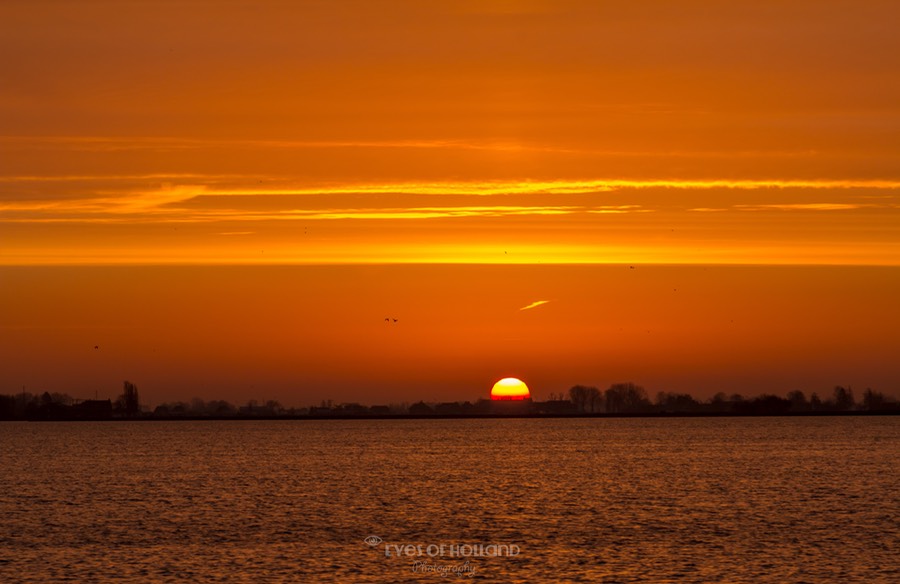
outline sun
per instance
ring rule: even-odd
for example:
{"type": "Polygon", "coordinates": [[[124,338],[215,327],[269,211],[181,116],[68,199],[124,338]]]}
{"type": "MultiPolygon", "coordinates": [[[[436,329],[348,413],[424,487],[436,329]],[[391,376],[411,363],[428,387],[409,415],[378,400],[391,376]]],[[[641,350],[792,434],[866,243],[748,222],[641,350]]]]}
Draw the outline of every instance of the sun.
{"type": "Polygon", "coordinates": [[[523,400],[530,399],[530,393],[526,384],[517,378],[503,378],[495,383],[491,391],[491,400],[523,400]]]}

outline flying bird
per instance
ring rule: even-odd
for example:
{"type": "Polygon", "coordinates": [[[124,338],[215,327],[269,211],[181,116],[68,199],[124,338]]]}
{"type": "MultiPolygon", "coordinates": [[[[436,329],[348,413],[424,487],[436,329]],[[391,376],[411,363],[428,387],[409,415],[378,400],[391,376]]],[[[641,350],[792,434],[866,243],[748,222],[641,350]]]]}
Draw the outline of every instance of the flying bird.
{"type": "Polygon", "coordinates": [[[94,347],[95,350],[99,349],[99,347],[100,346],[96,345],[94,347]]]}

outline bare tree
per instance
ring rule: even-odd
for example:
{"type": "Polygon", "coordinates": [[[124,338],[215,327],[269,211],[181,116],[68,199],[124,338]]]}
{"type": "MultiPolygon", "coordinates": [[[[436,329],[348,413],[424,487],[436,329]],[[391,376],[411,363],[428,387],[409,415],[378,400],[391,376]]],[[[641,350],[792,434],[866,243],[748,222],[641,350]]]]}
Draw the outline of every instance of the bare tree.
{"type": "Polygon", "coordinates": [[[592,386],[587,388],[587,398],[586,403],[587,407],[591,413],[597,413],[602,409],[603,401],[603,396],[599,389],[592,386]]]}
{"type": "Polygon", "coordinates": [[[731,406],[727,395],[723,392],[717,392],[709,401],[709,405],[712,411],[719,412],[724,412],[729,410],[731,406]]]}
{"type": "Polygon", "coordinates": [[[126,417],[136,417],[140,412],[140,406],[138,392],[136,385],[128,381],[124,381],[123,388],[123,394],[117,399],[117,407],[126,417]]]}
{"type": "Polygon", "coordinates": [[[606,406],[607,411],[611,413],[619,413],[648,411],[651,407],[651,403],[647,397],[646,392],[642,387],[630,382],[625,383],[612,384],[605,392],[606,406]]]}
{"type": "Polygon", "coordinates": [[[809,408],[813,411],[818,411],[822,409],[823,405],[821,400],[816,392],[813,392],[810,397],[809,404],[809,408]]]}
{"type": "Polygon", "coordinates": [[[871,388],[867,388],[863,394],[862,404],[866,410],[873,411],[884,409],[887,403],[887,399],[885,398],[884,394],[873,390],[871,388]]]}
{"type": "Polygon", "coordinates": [[[657,393],[656,404],[658,410],[664,412],[687,412],[696,411],[700,408],[700,404],[691,395],[684,393],[680,394],[678,393],[661,391],[657,393]]]}
{"type": "Polygon", "coordinates": [[[841,386],[837,386],[834,388],[833,399],[836,409],[841,410],[852,410],[855,404],[852,388],[845,388],[841,386]]]}
{"type": "Polygon", "coordinates": [[[569,389],[569,396],[570,400],[578,412],[584,413],[586,410],[589,397],[589,390],[588,386],[576,385],[569,389]]]}
{"type": "Polygon", "coordinates": [[[804,411],[810,408],[806,398],[804,392],[799,390],[788,392],[787,398],[791,403],[791,409],[794,411],[804,411]]]}

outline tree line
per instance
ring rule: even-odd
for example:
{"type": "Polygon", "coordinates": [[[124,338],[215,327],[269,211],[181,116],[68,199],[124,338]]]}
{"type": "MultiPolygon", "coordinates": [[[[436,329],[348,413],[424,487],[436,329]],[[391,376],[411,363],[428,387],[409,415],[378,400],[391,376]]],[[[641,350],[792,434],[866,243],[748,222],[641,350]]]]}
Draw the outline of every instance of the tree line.
{"type": "Polygon", "coordinates": [[[578,413],[723,413],[746,414],[774,414],[820,412],[889,411],[900,409],[900,403],[868,387],[858,401],[851,387],[835,386],[830,397],[823,399],[814,391],[808,398],[802,390],[791,391],[785,397],[769,394],[748,398],[736,393],[731,395],[721,392],[707,400],[701,401],[686,393],[658,392],[655,399],[651,401],[643,387],[630,383],[615,383],[602,392],[596,387],[576,385],[569,389],[568,399],[578,413]]]}
{"type": "Polygon", "coordinates": [[[53,392],[44,392],[40,394],[34,394],[27,392],[11,395],[0,395],[0,420],[31,419],[58,419],[65,420],[123,418],[136,418],[142,416],[142,411],[137,386],[129,381],[123,381],[123,392],[114,401],[109,399],[77,399],[65,393],[53,392]]]}
{"type": "MultiPolygon", "coordinates": [[[[195,398],[189,402],[178,401],[161,404],[151,411],[142,406],[136,384],[124,381],[122,393],[114,400],[78,400],[62,393],[0,395],[0,420],[30,419],[39,420],[141,419],[282,417],[431,415],[468,416],[486,415],[498,412],[490,400],[481,399],[474,402],[412,403],[367,406],[357,403],[336,404],[327,399],[319,405],[300,408],[287,408],[274,400],[264,401],[251,400],[240,407],[224,400],[205,400],[195,398]]],[[[529,403],[525,413],[549,415],[657,414],[766,415],[843,412],[900,412],[900,403],[880,392],[867,388],[858,397],[852,388],[837,386],[823,399],[815,391],[808,396],[801,390],[792,391],[783,397],[771,394],[749,397],[721,392],[706,400],[699,400],[687,393],[659,391],[652,401],[643,387],[629,382],[613,384],[603,391],[594,386],[574,385],[566,393],[551,394],[549,400],[529,403]]]]}

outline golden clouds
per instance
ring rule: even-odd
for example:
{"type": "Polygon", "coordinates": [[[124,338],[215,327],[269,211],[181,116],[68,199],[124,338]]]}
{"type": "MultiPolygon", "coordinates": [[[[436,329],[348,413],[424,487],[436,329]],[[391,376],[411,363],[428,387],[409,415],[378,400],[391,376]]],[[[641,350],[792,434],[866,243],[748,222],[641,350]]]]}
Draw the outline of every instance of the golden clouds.
{"type": "MultiPolygon", "coordinates": [[[[884,180],[644,180],[622,179],[364,182],[293,186],[284,181],[235,175],[183,176],[171,175],[59,176],[42,198],[0,200],[0,223],[13,241],[0,252],[0,263],[215,263],[311,264],[328,263],[623,263],[851,264],[892,265],[900,264],[900,183],[884,180]],[[153,189],[139,188],[148,181],[157,184],[153,189]],[[197,184],[178,184],[179,179],[195,180],[197,184]]],[[[31,177],[6,177],[5,186],[13,194],[17,185],[32,183],[31,177]]]]}
{"type": "MultiPolygon", "coordinates": [[[[680,207],[694,211],[726,210],[819,210],[840,211],[867,208],[896,209],[899,200],[900,181],[878,180],[645,180],[618,179],[534,181],[471,181],[356,183],[292,187],[263,187],[247,185],[254,178],[235,175],[121,175],[111,176],[0,177],[12,192],[18,184],[39,181],[68,183],[71,193],[66,196],[49,196],[32,201],[14,199],[0,202],[0,221],[108,221],[118,217],[123,221],[180,221],[367,218],[374,219],[520,215],[524,214],[547,215],[582,212],[591,213],[623,213],[648,212],[674,206],[663,194],[668,190],[701,192],[718,191],[707,199],[718,201],[724,207],[680,207]],[[747,203],[734,200],[733,191],[776,191],[778,199],[805,198],[808,191],[828,191],[827,196],[841,201],[747,203]],[[654,191],[650,204],[603,204],[605,193],[617,193],[610,199],[644,201],[643,195],[629,195],[628,191],[654,191]],[[376,205],[321,207],[321,202],[343,200],[376,205]],[[162,186],[149,190],[134,189],[135,183],[164,180],[162,186]],[[187,178],[206,179],[206,184],[173,184],[168,181],[187,178]],[[547,204],[509,205],[518,196],[547,204]],[[110,192],[107,181],[131,183],[117,192],[110,192]],[[450,207],[428,204],[452,197],[458,203],[450,207]],[[218,180],[235,183],[233,187],[213,186],[218,180]],[[402,200],[406,205],[392,208],[390,200],[402,200]],[[78,191],[90,193],[88,197],[78,198],[78,191]],[[561,199],[567,203],[552,205],[561,199]]],[[[680,194],[674,202],[691,199],[680,194]]]]}
{"type": "Polygon", "coordinates": [[[389,0],[351,3],[291,3],[156,5],[126,2],[118,12],[93,4],[7,2],[0,6],[0,54],[12,55],[0,93],[0,220],[0,263],[132,262],[263,263],[478,262],[895,263],[900,221],[898,37],[886,23],[896,21],[896,6],[865,2],[850,12],[827,1],[813,10],[745,3],[647,4],[492,0],[449,4],[389,0]]]}

